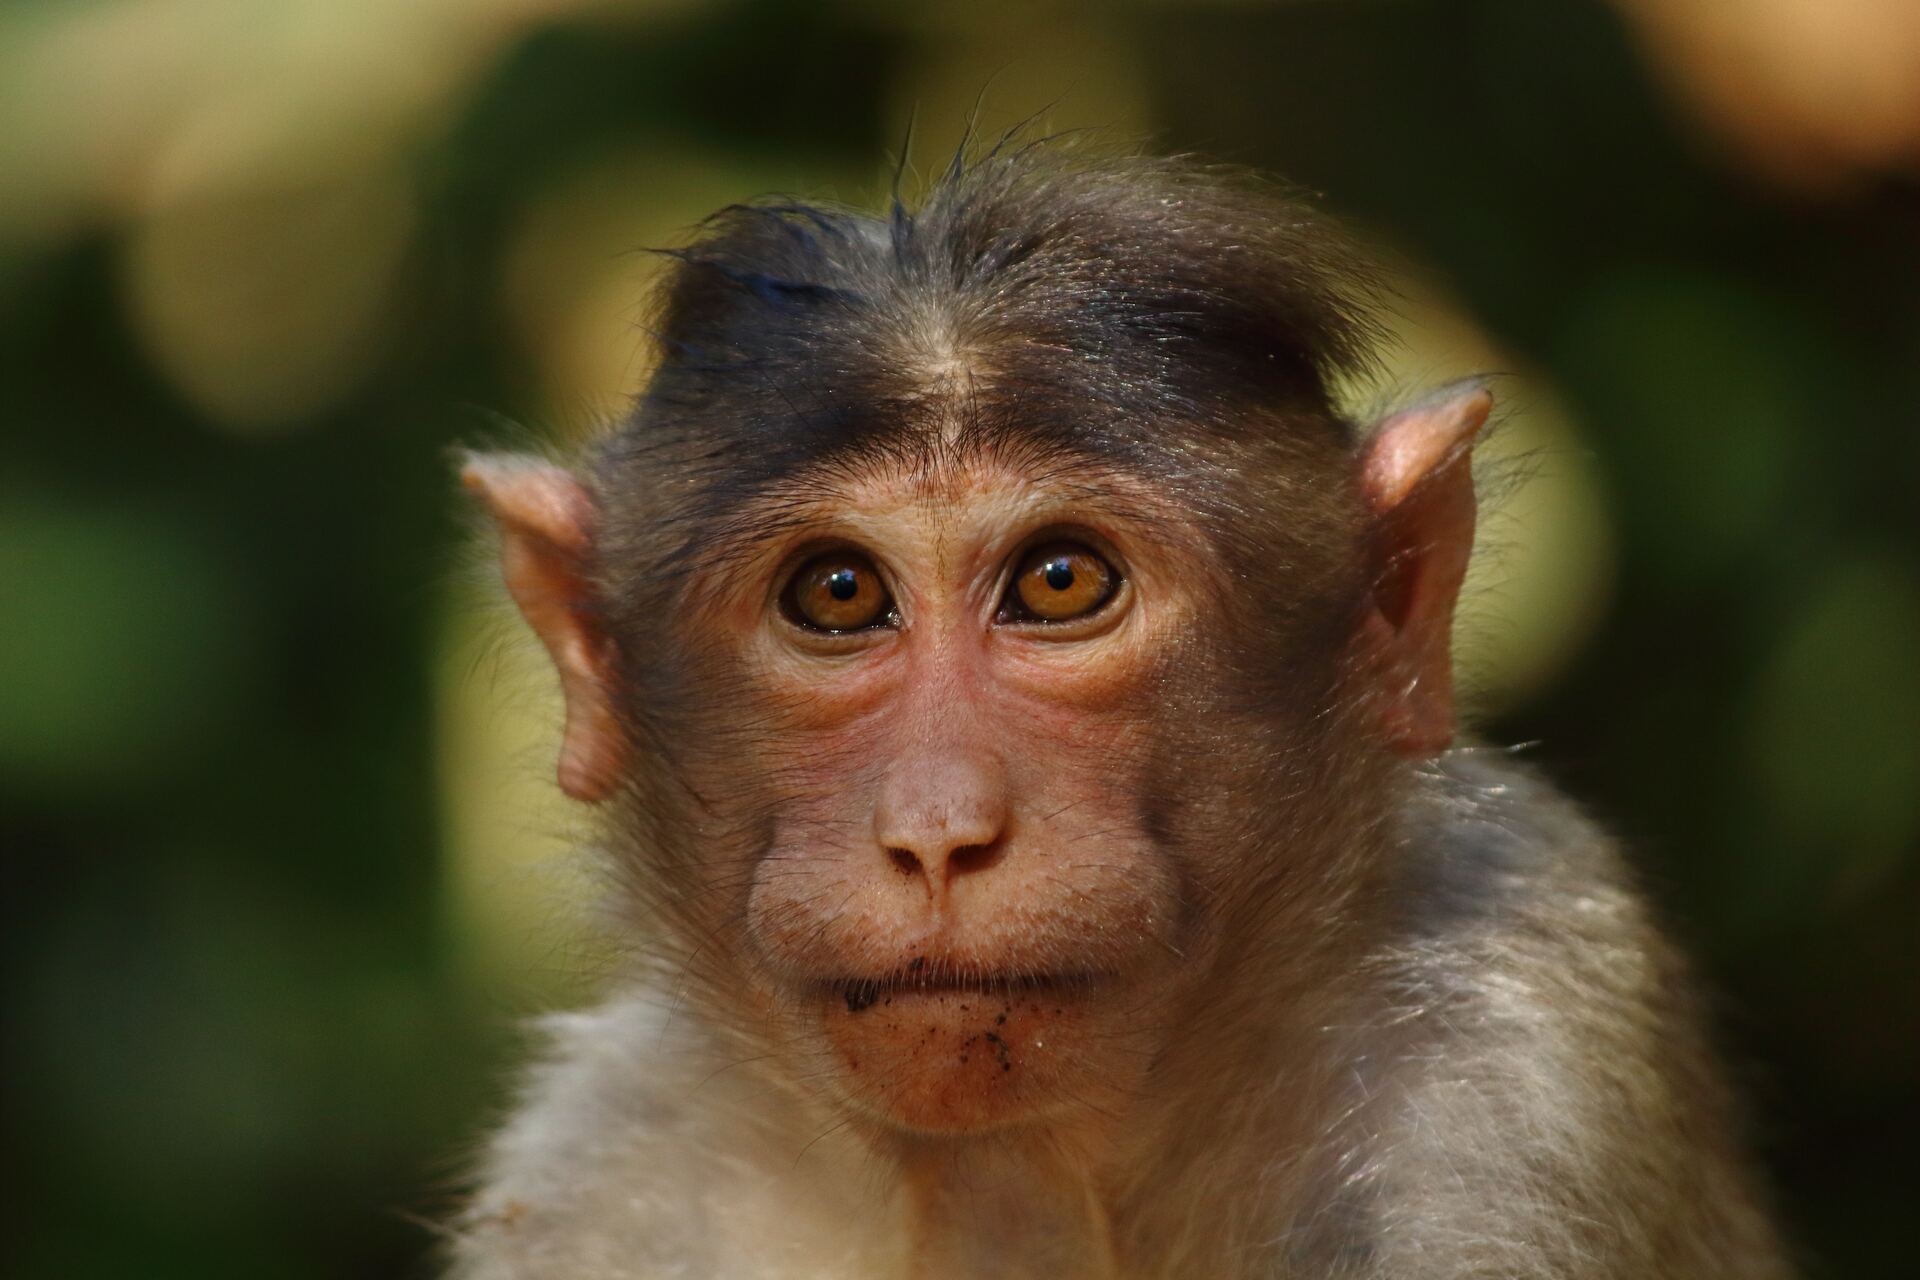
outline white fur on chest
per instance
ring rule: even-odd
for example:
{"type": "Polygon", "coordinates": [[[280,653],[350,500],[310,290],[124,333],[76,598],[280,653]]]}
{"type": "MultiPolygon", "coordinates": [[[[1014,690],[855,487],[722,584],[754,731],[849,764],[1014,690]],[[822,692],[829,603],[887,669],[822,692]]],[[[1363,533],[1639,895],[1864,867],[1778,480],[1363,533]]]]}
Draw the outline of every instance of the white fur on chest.
{"type": "Polygon", "coordinates": [[[592,1011],[549,1018],[550,1055],[529,1077],[521,1106],[490,1148],[482,1188],[456,1248],[456,1274],[466,1280],[524,1280],[535,1277],[599,1280],[748,1276],[800,1280],[905,1274],[906,1236],[899,1189],[823,1119],[812,1128],[765,1118],[792,1115],[794,1108],[768,1105],[772,1085],[745,1064],[729,1067],[697,1030],[666,1015],[654,993],[642,992],[592,1011]]]}

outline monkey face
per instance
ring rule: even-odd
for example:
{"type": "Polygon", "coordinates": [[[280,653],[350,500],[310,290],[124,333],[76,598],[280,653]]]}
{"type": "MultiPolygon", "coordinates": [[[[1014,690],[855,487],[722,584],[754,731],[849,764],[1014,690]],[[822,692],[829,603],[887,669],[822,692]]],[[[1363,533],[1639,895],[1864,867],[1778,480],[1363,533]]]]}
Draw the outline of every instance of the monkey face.
{"type": "Polygon", "coordinates": [[[828,458],[717,504],[710,493],[644,492],[601,508],[556,468],[477,461],[469,474],[503,520],[508,583],[560,666],[568,705],[560,781],[580,799],[611,800],[607,830],[658,945],[718,1022],[744,1032],[755,1055],[854,1114],[909,1132],[966,1133],[1116,1114],[1201,1000],[1215,960],[1246,938],[1306,938],[1336,893],[1311,881],[1353,871],[1329,835],[1375,818],[1338,809],[1356,789],[1325,786],[1324,769],[1358,776],[1347,683],[1351,601],[1327,587],[1353,559],[1338,484],[1290,486],[1284,507],[1248,492],[1272,466],[1147,466],[1068,448],[971,444],[933,433],[914,446],[828,458]],[[596,525],[603,569],[588,578],[596,525]]]}
{"type": "Polygon", "coordinates": [[[752,866],[738,910],[742,976],[799,1051],[816,1056],[831,1094],[869,1116],[916,1130],[965,1132],[1099,1103],[1150,1059],[1158,1010],[1192,966],[1192,870],[1170,845],[1154,799],[1186,772],[1167,758],[1166,718],[1190,705],[1183,689],[1203,659],[1195,631],[1205,610],[1191,565],[1201,541],[1143,491],[1009,474],[1003,467],[889,467],[783,516],[787,532],[687,607],[687,626],[709,637],[692,700],[725,712],[706,737],[717,749],[690,758],[694,789],[758,834],[740,861],[752,866]]]}

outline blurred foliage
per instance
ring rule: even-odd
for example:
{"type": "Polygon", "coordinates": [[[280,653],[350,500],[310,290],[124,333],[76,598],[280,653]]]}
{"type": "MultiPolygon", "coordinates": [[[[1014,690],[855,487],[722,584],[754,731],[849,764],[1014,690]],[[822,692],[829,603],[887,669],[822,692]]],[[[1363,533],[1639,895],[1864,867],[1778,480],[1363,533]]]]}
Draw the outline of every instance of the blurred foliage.
{"type": "Polygon", "coordinates": [[[1904,102],[1920,13],[1898,0],[1766,0],[1730,41],[1695,0],[1323,0],[1102,4],[537,0],[284,0],[23,0],[0,14],[0,579],[0,826],[13,886],[5,898],[8,1239],[26,1276],[371,1276],[419,1274],[466,1141],[498,1102],[516,1014],[588,991],[599,955],[577,918],[582,882],[561,852],[572,817],[551,799],[547,687],[488,637],[462,573],[463,522],[445,473],[448,444],[581,432],[639,381],[645,254],[721,203],[781,189],[871,202],[917,108],[916,168],[938,166],[976,104],[988,127],[1043,109],[1056,126],[1100,124],[1288,175],[1373,236],[1406,284],[1390,393],[1481,366],[1503,371],[1508,466],[1462,640],[1496,740],[1516,741],[1634,841],[1656,894],[1708,971],[1789,1216],[1821,1276],[1908,1275],[1920,1071],[1920,199],[1904,102]],[[1824,41],[1799,67],[1858,66],[1857,81],[1768,78],[1806,40],[1824,41]]]}

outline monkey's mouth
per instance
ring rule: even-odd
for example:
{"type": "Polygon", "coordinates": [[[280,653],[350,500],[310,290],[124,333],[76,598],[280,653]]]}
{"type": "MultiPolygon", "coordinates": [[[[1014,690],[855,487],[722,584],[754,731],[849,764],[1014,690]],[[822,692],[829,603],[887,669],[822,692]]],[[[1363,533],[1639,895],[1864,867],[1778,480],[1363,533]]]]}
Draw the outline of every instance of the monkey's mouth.
{"type": "Polygon", "coordinates": [[[1110,1017],[1125,1004],[1113,1001],[1109,988],[1127,980],[1122,972],[1089,969],[1035,971],[996,955],[987,966],[974,966],[943,955],[887,972],[822,980],[811,986],[823,1044],[835,1054],[838,1071],[822,1077],[833,1094],[866,1115],[913,1132],[954,1133],[986,1131],[1052,1109],[1076,1105],[1098,1081],[1088,1075],[1109,1043],[1110,1017]]]}
{"type": "Polygon", "coordinates": [[[1042,997],[1060,998],[1077,997],[1101,982],[1102,974],[1081,971],[1039,974],[943,970],[918,959],[902,969],[881,977],[847,978],[824,983],[828,992],[845,1003],[848,1013],[859,1013],[878,1004],[890,1004],[897,998],[968,995],[1009,1001],[1042,997]]]}

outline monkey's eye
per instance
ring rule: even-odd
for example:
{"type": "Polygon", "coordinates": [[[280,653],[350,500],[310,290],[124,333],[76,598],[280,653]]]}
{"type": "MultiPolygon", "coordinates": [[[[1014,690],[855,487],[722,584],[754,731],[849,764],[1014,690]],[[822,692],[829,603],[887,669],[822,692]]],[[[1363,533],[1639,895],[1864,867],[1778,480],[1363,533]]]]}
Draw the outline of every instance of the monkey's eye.
{"type": "Polygon", "coordinates": [[[784,596],[791,619],[808,628],[831,632],[853,631],[878,625],[886,620],[892,603],[876,569],[868,559],[853,552],[831,552],[809,561],[793,576],[784,596]]]}
{"type": "Polygon", "coordinates": [[[1045,544],[1028,551],[1019,564],[1008,600],[1007,612],[1011,620],[1036,620],[1046,622],[1065,622],[1089,615],[1106,603],[1114,594],[1120,575],[1103,557],[1083,544],[1063,541],[1045,544]]]}

